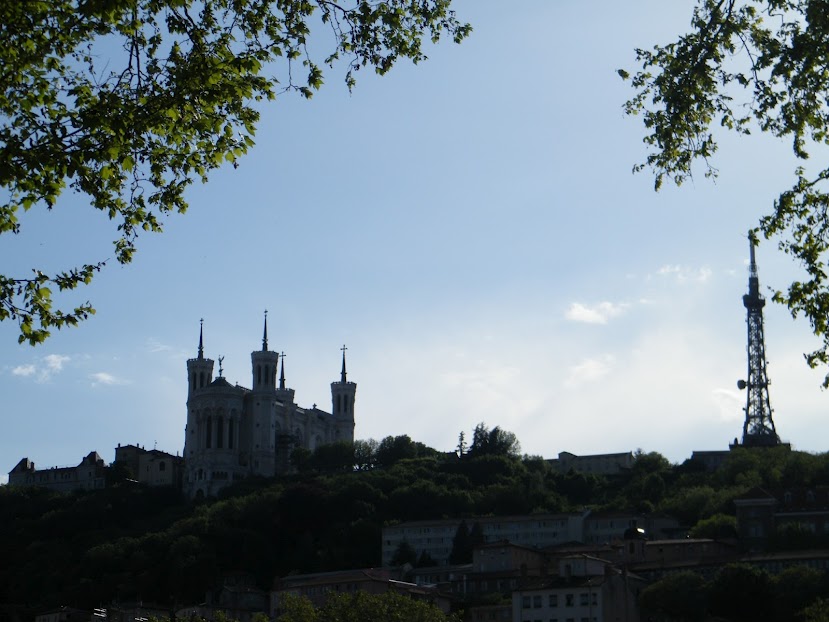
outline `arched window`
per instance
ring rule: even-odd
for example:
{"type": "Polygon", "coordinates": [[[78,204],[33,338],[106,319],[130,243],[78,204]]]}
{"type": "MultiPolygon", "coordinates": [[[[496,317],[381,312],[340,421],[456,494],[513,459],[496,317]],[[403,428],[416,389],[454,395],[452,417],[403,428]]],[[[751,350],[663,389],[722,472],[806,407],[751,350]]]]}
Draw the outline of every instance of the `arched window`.
{"type": "Polygon", "coordinates": [[[192,377],[192,387],[193,389],[197,388],[197,376],[196,372],[193,372],[192,377]]]}
{"type": "Polygon", "coordinates": [[[262,382],[262,370],[261,365],[257,365],[257,384],[261,384],[262,382]]]}
{"type": "Polygon", "coordinates": [[[206,437],[206,441],[205,448],[210,449],[212,445],[212,418],[208,416],[207,418],[206,437]]]}
{"type": "Polygon", "coordinates": [[[217,419],[217,441],[216,445],[217,449],[223,449],[224,433],[224,418],[220,415],[217,419]]]}
{"type": "Polygon", "coordinates": [[[266,385],[270,385],[270,368],[267,364],[265,367],[265,383],[266,385]]]}
{"type": "Polygon", "coordinates": [[[200,373],[200,387],[203,387],[205,383],[205,376],[203,371],[201,372],[200,373]]]}
{"type": "Polygon", "coordinates": [[[166,462],[164,461],[160,461],[158,470],[163,473],[166,469],[166,462]]]}
{"type": "Polygon", "coordinates": [[[341,395],[337,395],[336,398],[336,411],[338,414],[341,410],[341,395]]]}
{"type": "Polygon", "coordinates": [[[234,427],[234,421],[232,418],[228,420],[228,443],[227,445],[228,449],[233,449],[234,427]]]}

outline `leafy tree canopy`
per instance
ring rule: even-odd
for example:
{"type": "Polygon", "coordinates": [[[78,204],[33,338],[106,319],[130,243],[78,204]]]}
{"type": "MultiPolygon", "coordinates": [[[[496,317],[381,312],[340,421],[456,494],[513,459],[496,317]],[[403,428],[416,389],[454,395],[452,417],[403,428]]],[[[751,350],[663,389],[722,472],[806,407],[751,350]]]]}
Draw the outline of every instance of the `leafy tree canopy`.
{"type": "MultiPolygon", "coordinates": [[[[207,181],[210,172],[224,163],[236,164],[253,144],[259,114],[255,104],[289,90],[308,98],[323,84],[323,68],[341,60],[346,66],[345,82],[350,89],[360,68],[371,68],[383,75],[402,57],[417,62],[425,59],[423,40],[435,42],[446,36],[460,43],[472,30],[450,11],[451,0],[348,0],[344,2],[317,0],[36,0],[0,3],[0,234],[21,234],[23,213],[31,209],[54,209],[66,190],[85,196],[92,206],[118,225],[113,258],[123,264],[132,260],[139,231],[160,232],[165,214],[186,211],[185,189],[195,180],[207,181]]],[[[87,263],[51,273],[46,266],[34,266],[28,275],[0,274],[0,321],[12,319],[20,325],[19,342],[42,343],[52,329],[76,324],[95,311],[88,302],[67,310],[54,308],[53,294],[89,283],[107,261],[91,257],[87,263]]]]}
{"type": "MultiPolygon", "coordinates": [[[[715,128],[720,127],[745,135],[757,130],[791,140],[794,155],[802,162],[795,168],[793,184],[776,198],[773,209],[761,219],[757,228],[766,239],[777,237],[779,247],[803,266],[806,277],[775,293],[774,300],[786,304],[793,316],[806,316],[816,336],[823,338],[821,347],[805,356],[811,367],[829,363],[829,276],[825,264],[829,243],[829,167],[826,162],[806,168],[806,160],[814,153],[824,153],[829,140],[829,60],[824,52],[829,46],[829,11],[825,0],[697,0],[689,32],[669,43],[635,51],[642,68],[632,76],[620,69],[620,76],[630,79],[636,93],[626,104],[627,114],[642,116],[649,150],[646,160],[633,170],[653,169],[657,190],[666,179],[679,185],[692,176],[693,165],[701,162],[708,177],[718,174],[711,161],[717,150],[715,128]]],[[[825,375],[824,386],[829,386],[829,374],[825,375]]]]}
{"type": "Polygon", "coordinates": [[[490,430],[485,423],[481,422],[474,428],[472,443],[467,453],[471,457],[477,457],[487,455],[499,455],[504,456],[519,457],[521,452],[520,444],[514,433],[501,429],[498,425],[490,430]]]}

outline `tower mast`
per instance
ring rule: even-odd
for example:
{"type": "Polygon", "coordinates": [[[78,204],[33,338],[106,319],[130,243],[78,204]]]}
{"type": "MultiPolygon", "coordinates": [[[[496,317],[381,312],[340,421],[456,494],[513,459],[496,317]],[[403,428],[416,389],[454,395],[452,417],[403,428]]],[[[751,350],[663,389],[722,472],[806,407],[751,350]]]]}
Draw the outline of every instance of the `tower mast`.
{"type": "Polygon", "coordinates": [[[759,290],[759,282],[755,257],[756,238],[750,231],[749,236],[750,247],[749,284],[748,293],[743,296],[743,302],[747,312],[747,338],[748,372],[747,380],[738,380],[738,388],[747,390],[742,445],[750,447],[768,447],[780,445],[780,441],[773,422],[768,390],[769,381],[767,377],[762,310],[766,302],[759,290]]]}

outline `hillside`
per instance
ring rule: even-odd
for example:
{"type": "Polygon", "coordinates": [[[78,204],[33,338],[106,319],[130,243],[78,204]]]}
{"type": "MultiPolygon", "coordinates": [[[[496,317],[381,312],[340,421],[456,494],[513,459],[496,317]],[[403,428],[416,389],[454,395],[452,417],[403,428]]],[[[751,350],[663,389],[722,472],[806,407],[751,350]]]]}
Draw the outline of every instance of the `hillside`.
{"type": "Polygon", "coordinates": [[[252,577],[260,588],[269,590],[274,578],[292,573],[379,566],[381,528],[395,522],[432,518],[560,512],[585,508],[669,513],[699,536],[733,525],[733,498],[756,486],[829,486],[829,457],[775,449],[762,451],[735,450],[723,468],[710,474],[696,464],[671,465],[661,454],[636,452],[631,470],[613,477],[556,472],[541,457],[519,456],[506,447],[477,448],[461,457],[443,455],[402,435],[372,444],[360,441],[353,446],[325,446],[314,454],[295,456],[299,474],[279,479],[245,481],[227,490],[221,498],[195,505],[171,489],[146,488],[124,481],[101,491],[62,495],[38,489],[0,487],[0,603],[6,603],[3,617],[10,619],[61,604],[90,609],[114,601],[144,600],[177,606],[198,602],[227,575],[241,572],[252,577]]]}

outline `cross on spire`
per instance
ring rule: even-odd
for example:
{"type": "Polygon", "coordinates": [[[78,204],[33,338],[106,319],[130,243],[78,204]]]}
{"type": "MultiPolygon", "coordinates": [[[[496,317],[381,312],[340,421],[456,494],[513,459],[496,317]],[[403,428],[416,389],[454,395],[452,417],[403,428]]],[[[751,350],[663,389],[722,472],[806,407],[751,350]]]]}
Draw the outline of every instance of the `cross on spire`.
{"type": "Polygon", "coordinates": [[[341,349],[342,353],[343,351],[342,359],[341,382],[346,384],[347,380],[346,365],[345,353],[347,349],[345,343],[341,349]]]}
{"type": "Polygon", "coordinates": [[[285,389],[285,372],[284,368],[285,366],[284,359],[286,355],[283,351],[282,353],[277,356],[282,359],[279,387],[280,391],[285,389]]]}
{"type": "Polygon", "coordinates": [[[262,346],[262,351],[267,351],[268,349],[267,323],[267,316],[268,312],[265,308],[264,315],[264,328],[262,346]]]}

